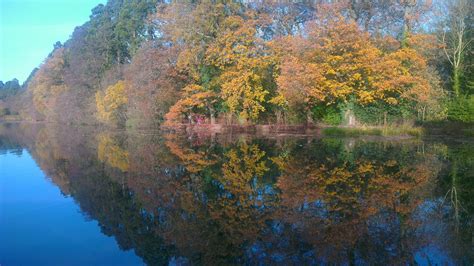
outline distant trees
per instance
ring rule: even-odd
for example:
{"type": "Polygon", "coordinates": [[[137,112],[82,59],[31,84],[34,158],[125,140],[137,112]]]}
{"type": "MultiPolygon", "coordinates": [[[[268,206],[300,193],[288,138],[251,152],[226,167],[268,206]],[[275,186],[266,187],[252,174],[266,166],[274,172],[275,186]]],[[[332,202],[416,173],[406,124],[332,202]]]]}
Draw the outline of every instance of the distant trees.
{"type": "Polygon", "coordinates": [[[7,97],[12,96],[18,93],[21,88],[18,79],[14,78],[13,80],[7,81],[4,84],[3,81],[0,81],[0,100],[6,99],[7,97]]]}
{"type": "Polygon", "coordinates": [[[11,80],[4,83],[2,82],[4,81],[0,81],[0,89],[11,90],[17,90],[21,88],[20,84],[19,83],[18,79],[15,78],[11,80]]]}
{"type": "Polygon", "coordinates": [[[106,90],[108,86],[124,79],[123,74],[123,65],[128,64],[144,40],[153,38],[154,32],[146,23],[148,15],[155,10],[157,1],[143,0],[133,0],[127,1],[109,0],[106,5],[101,4],[93,9],[89,21],[75,29],[70,39],[63,44],[56,43],[52,52],[34,76],[28,84],[28,93],[33,95],[29,97],[23,97],[22,101],[34,103],[34,112],[41,115],[36,119],[43,119],[68,123],[94,123],[98,113],[95,96],[97,91],[106,90]]]}
{"type": "Polygon", "coordinates": [[[129,63],[133,55],[138,49],[142,41],[148,37],[152,38],[153,31],[146,27],[146,18],[155,8],[157,1],[143,0],[120,1],[112,0],[105,5],[101,4],[94,8],[90,17],[90,21],[81,26],[76,28],[71,39],[65,43],[71,70],[69,75],[70,83],[77,83],[80,85],[96,89],[100,86],[101,78],[105,71],[116,65],[129,63]]]}

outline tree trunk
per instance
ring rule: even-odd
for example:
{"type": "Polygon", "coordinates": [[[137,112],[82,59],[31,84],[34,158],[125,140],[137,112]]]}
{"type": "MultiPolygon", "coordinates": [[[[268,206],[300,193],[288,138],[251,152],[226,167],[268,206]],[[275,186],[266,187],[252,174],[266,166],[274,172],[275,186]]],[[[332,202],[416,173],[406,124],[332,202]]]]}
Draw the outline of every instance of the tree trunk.
{"type": "Polygon", "coordinates": [[[356,125],[356,121],[355,116],[351,108],[350,108],[345,111],[344,118],[347,124],[347,126],[349,126],[351,127],[356,125]]]}
{"type": "Polygon", "coordinates": [[[453,71],[453,90],[455,94],[456,97],[459,97],[460,95],[460,89],[461,85],[460,80],[460,71],[458,67],[454,66],[453,71]]]}
{"type": "Polygon", "coordinates": [[[211,125],[214,125],[215,123],[215,112],[213,108],[211,107],[209,108],[210,116],[210,121],[211,125]]]}
{"type": "Polygon", "coordinates": [[[117,64],[118,64],[122,63],[120,62],[121,60],[120,56],[120,52],[121,51],[117,50],[117,56],[116,54],[117,58],[117,64]]]}
{"type": "Polygon", "coordinates": [[[276,121],[277,125],[280,125],[282,122],[282,112],[279,110],[278,110],[275,112],[276,116],[276,121]]]}
{"type": "Polygon", "coordinates": [[[215,123],[215,117],[213,113],[211,113],[210,117],[210,121],[211,125],[214,125],[215,123]]]}
{"type": "Polygon", "coordinates": [[[314,121],[313,120],[311,111],[308,111],[307,114],[307,118],[306,116],[307,120],[307,125],[309,125],[313,124],[314,121]]]}
{"type": "Polygon", "coordinates": [[[227,113],[226,116],[226,124],[228,125],[232,125],[233,115],[232,113],[227,113]]]}

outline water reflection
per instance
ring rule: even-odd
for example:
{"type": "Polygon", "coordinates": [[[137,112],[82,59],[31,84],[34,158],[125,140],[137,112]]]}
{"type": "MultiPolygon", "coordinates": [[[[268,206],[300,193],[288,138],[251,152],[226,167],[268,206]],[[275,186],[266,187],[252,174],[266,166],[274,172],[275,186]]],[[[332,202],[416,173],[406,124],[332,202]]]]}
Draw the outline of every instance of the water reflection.
{"type": "Polygon", "coordinates": [[[280,137],[269,139],[244,136],[183,136],[150,132],[101,132],[93,128],[61,128],[51,125],[0,125],[0,150],[27,148],[41,168],[64,193],[72,196],[86,217],[98,221],[104,234],[114,237],[123,251],[132,249],[149,265],[175,264],[367,264],[471,264],[474,260],[473,244],[474,182],[474,144],[470,142],[456,142],[404,140],[380,140],[280,137]]]}

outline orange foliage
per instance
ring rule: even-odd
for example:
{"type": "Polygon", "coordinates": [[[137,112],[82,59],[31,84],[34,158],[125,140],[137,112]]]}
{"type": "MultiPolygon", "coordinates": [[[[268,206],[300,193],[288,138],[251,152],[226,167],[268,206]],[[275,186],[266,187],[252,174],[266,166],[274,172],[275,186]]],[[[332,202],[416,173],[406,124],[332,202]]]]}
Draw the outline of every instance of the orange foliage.
{"type": "Polygon", "coordinates": [[[194,151],[193,149],[182,147],[179,143],[178,139],[173,135],[167,135],[166,138],[167,138],[166,145],[171,153],[178,157],[182,163],[190,173],[197,173],[201,171],[205,168],[212,165],[216,164],[218,162],[213,158],[208,158],[208,154],[204,151],[194,151]]]}
{"type": "Polygon", "coordinates": [[[213,91],[205,90],[202,86],[193,84],[189,85],[183,89],[183,93],[181,99],[176,102],[165,116],[167,124],[179,123],[182,119],[182,114],[190,114],[194,110],[199,109],[204,110],[212,115],[213,110],[212,106],[216,99],[216,95],[213,91]]]}
{"type": "Polygon", "coordinates": [[[36,111],[43,115],[47,120],[51,119],[54,115],[58,115],[56,108],[58,104],[59,95],[66,91],[68,89],[64,82],[63,78],[65,65],[64,56],[64,48],[59,48],[52,53],[35,75],[30,86],[29,87],[33,95],[33,103],[36,111]]]}
{"type": "MultiPolygon", "coordinates": [[[[426,101],[432,87],[423,73],[427,73],[427,63],[423,56],[413,48],[393,49],[394,45],[390,43],[385,53],[377,47],[367,32],[362,32],[354,21],[348,21],[339,14],[324,20],[319,20],[310,25],[307,36],[290,38],[287,48],[276,45],[282,55],[281,72],[277,79],[279,92],[286,100],[290,107],[305,104],[307,108],[320,104],[333,104],[347,101],[353,97],[360,104],[364,105],[379,101],[394,105],[405,99],[416,102],[426,101]]],[[[413,43],[420,43],[418,39],[412,38],[413,43]]],[[[378,39],[378,46],[384,40],[378,39]]],[[[393,44],[393,39],[385,39],[393,44]]],[[[284,43],[288,43],[287,39],[284,43]]]]}

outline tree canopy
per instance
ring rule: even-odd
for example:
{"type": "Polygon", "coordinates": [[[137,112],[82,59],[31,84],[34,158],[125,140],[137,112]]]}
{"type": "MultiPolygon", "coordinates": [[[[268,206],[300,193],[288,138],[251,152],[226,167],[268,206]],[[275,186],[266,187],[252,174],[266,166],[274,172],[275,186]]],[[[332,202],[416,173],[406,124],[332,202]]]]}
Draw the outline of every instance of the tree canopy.
{"type": "Polygon", "coordinates": [[[90,123],[105,122],[110,125],[153,126],[165,121],[169,125],[199,121],[207,123],[300,123],[304,122],[347,123],[348,115],[365,124],[448,119],[467,121],[474,120],[470,107],[473,101],[472,58],[472,1],[460,0],[375,2],[340,1],[294,2],[254,1],[200,1],[111,0],[92,9],[89,21],[75,29],[70,39],[63,44],[58,42],[49,56],[25,84],[28,88],[20,106],[28,106],[29,100],[35,107],[19,110],[24,116],[73,123],[90,123]],[[127,97],[127,104],[121,107],[121,119],[104,119],[104,102],[109,87],[120,82],[121,94],[127,97]]]}

